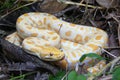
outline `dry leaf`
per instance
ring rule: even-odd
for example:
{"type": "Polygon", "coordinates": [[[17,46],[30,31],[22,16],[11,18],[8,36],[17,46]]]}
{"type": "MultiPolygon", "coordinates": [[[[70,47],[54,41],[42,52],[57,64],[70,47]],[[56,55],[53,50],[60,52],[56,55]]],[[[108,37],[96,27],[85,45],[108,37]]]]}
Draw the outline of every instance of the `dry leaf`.
{"type": "Polygon", "coordinates": [[[108,8],[113,8],[117,6],[118,6],[118,0],[96,0],[97,3],[103,7],[108,8]]]}
{"type": "Polygon", "coordinates": [[[46,12],[51,13],[55,13],[60,11],[64,9],[67,5],[67,4],[60,3],[56,0],[43,0],[45,1],[41,4],[40,5],[40,10],[46,12]]]}
{"type": "Polygon", "coordinates": [[[95,0],[85,0],[85,2],[90,4],[94,4],[95,0]]]}

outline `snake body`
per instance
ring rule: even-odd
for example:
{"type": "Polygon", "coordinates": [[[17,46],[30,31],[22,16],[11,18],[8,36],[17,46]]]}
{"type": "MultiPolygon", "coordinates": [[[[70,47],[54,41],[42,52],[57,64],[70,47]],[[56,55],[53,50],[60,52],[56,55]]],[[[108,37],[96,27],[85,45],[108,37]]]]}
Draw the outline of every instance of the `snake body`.
{"type": "MultiPolygon", "coordinates": [[[[74,67],[77,62],[79,62],[80,57],[84,54],[89,53],[95,53],[100,54],[100,47],[104,48],[103,47],[107,46],[108,36],[106,32],[100,29],[94,27],[79,25],[67,22],[64,21],[59,19],[54,16],[47,13],[42,13],[33,12],[29,13],[26,13],[20,16],[17,20],[16,24],[17,32],[12,34],[12,35],[7,36],[6,39],[7,40],[15,44],[15,42],[13,42],[13,39],[16,39],[12,36],[18,36],[16,45],[22,46],[22,48],[29,53],[32,54],[36,55],[41,59],[49,61],[57,61],[56,63],[58,65],[63,68],[70,67],[74,67]],[[22,45],[21,44],[22,41],[22,45]],[[60,60],[58,61],[56,60],[60,60]]],[[[88,57],[84,62],[86,63],[91,60],[88,57]]]]}

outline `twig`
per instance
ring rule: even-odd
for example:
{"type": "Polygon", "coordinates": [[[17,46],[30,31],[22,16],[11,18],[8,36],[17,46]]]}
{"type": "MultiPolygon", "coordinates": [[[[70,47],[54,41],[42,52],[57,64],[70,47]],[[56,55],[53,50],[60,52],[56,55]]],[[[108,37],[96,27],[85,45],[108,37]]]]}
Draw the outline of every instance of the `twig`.
{"type": "Polygon", "coordinates": [[[71,71],[68,71],[63,77],[61,80],[65,80],[65,79],[69,73],[71,71]]]}
{"type": "Polygon", "coordinates": [[[0,23],[0,26],[6,26],[13,27],[13,25],[6,24],[2,23],[0,23]]]}
{"type": "Polygon", "coordinates": [[[112,75],[108,75],[108,76],[103,77],[97,80],[111,80],[112,79],[112,75]]]}
{"type": "Polygon", "coordinates": [[[106,47],[103,49],[120,49],[120,46],[115,46],[117,47],[106,47]]]}
{"type": "Polygon", "coordinates": [[[80,4],[82,4],[84,1],[85,0],[81,0],[80,4]]]}
{"type": "Polygon", "coordinates": [[[116,58],[118,57],[112,54],[106,50],[102,48],[102,52],[103,51],[112,56],[115,58],[116,58]]]}
{"type": "Polygon", "coordinates": [[[92,80],[96,78],[96,77],[101,75],[106,69],[120,60],[120,57],[118,57],[109,63],[104,67],[102,68],[104,69],[100,70],[101,71],[96,74],[91,75],[88,79],[88,80],[92,80]]]}
{"type": "Polygon", "coordinates": [[[29,61],[35,64],[36,67],[49,70],[50,71],[54,74],[55,74],[59,71],[58,68],[46,62],[41,60],[37,57],[29,54],[26,52],[21,48],[5,40],[1,38],[0,39],[0,45],[2,48],[2,49],[6,55],[7,57],[8,55],[10,59],[13,60],[25,62],[28,62],[29,61]],[[9,53],[11,54],[8,54],[9,53]]]}
{"type": "Polygon", "coordinates": [[[0,21],[2,19],[13,12],[19,9],[33,4],[37,2],[38,1],[34,1],[34,2],[29,3],[19,7],[11,11],[0,17],[0,21]]]}
{"type": "Polygon", "coordinates": [[[16,80],[21,78],[25,78],[23,77],[30,75],[37,73],[37,71],[33,71],[35,72],[30,72],[22,75],[11,78],[10,80],[16,80]]]}
{"type": "Polygon", "coordinates": [[[78,3],[70,1],[58,0],[56,1],[61,2],[62,2],[62,3],[75,5],[82,6],[86,7],[87,5],[87,7],[95,9],[95,8],[102,9],[103,9],[103,7],[99,7],[91,5],[81,4],[83,3],[78,3]]]}
{"type": "Polygon", "coordinates": [[[15,4],[21,0],[17,0],[13,3],[15,4]]]}

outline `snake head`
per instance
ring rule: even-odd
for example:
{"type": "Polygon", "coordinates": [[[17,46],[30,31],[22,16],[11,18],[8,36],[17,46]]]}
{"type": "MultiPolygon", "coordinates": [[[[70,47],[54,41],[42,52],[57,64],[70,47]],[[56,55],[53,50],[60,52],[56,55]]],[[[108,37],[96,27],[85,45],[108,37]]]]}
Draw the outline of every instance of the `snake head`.
{"type": "Polygon", "coordinates": [[[43,48],[43,50],[41,50],[40,58],[43,60],[48,61],[56,61],[60,60],[64,58],[64,53],[62,52],[58,49],[54,47],[49,47],[51,46],[43,48]]]}
{"type": "Polygon", "coordinates": [[[40,59],[47,61],[56,61],[60,60],[64,57],[64,53],[62,51],[55,47],[51,46],[40,45],[36,42],[37,43],[33,42],[38,40],[35,38],[30,37],[25,39],[24,40],[22,44],[22,48],[27,52],[30,54],[38,56],[40,59]]]}

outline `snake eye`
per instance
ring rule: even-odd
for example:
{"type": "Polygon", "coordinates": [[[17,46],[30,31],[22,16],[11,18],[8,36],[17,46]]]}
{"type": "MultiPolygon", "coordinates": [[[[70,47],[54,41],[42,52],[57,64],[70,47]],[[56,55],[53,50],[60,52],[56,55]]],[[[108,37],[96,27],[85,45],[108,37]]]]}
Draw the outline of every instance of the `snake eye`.
{"type": "Polygon", "coordinates": [[[53,56],[52,52],[51,54],[50,52],[50,56],[53,56]]]}

